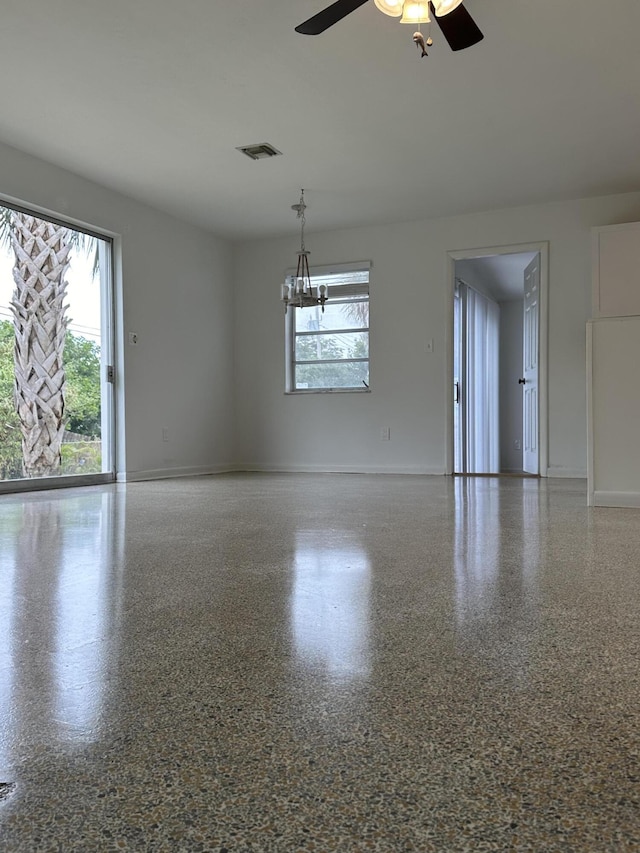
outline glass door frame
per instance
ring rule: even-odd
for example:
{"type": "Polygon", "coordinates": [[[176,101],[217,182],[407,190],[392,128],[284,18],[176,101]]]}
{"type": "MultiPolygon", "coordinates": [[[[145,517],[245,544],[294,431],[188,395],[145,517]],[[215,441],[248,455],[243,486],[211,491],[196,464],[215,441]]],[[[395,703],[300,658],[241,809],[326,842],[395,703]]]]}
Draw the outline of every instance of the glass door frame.
{"type": "Polygon", "coordinates": [[[100,241],[100,354],[101,416],[101,452],[102,472],[64,475],[38,478],[18,478],[11,480],[0,480],[0,495],[19,492],[27,492],[111,483],[116,481],[116,461],[117,457],[116,378],[118,374],[115,363],[116,353],[116,315],[114,277],[114,265],[115,235],[91,227],[70,218],[66,218],[37,207],[18,203],[0,195],[0,206],[63,226],[71,230],[81,232],[100,241]],[[109,439],[104,442],[105,428],[109,439]]]}

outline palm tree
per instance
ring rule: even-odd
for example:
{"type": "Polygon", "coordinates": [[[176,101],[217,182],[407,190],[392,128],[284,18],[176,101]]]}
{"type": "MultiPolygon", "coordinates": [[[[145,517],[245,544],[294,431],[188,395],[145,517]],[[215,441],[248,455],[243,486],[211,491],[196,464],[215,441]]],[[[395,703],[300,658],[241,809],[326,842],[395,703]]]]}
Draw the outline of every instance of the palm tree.
{"type": "Polygon", "coordinates": [[[65,339],[68,322],[65,295],[67,285],[66,276],[72,249],[78,246],[88,251],[96,247],[94,239],[59,224],[19,211],[4,208],[0,212],[0,240],[11,245],[15,259],[13,274],[15,287],[11,303],[15,335],[14,363],[15,369],[15,401],[22,437],[23,475],[32,478],[56,475],[61,468],[61,449],[65,426],[65,391],[66,381],[63,358],[65,339]]]}

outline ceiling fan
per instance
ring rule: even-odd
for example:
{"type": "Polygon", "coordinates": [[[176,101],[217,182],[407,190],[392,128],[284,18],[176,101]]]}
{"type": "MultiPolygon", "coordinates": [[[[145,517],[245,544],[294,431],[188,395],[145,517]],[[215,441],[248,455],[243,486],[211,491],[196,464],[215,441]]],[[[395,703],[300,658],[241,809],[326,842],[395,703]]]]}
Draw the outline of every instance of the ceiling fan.
{"type": "MultiPolygon", "coordinates": [[[[413,2],[413,0],[374,0],[376,6],[379,10],[392,17],[402,17],[400,22],[418,24],[431,21],[430,13],[433,12],[444,37],[453,51],[465,49],[481,41],[484,36],[467,10],[461,4],[463,0],[432,0],[428,2],[413,2]]],[[[369,1],[367,0],[338,0],[295,28],[296,32],[309,35],[318,35],[326,30],[369,1]]]]}

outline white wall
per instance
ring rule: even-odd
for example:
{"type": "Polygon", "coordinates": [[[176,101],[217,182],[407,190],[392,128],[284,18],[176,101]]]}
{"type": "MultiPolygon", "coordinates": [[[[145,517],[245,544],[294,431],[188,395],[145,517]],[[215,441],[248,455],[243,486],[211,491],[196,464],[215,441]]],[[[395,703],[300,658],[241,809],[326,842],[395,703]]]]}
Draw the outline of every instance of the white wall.
{"type": "Polygon", "coordinates": [[[595,230],[593,234],[594,289],[593,311],[596,318],[587,324],[587,396],[589,437],[588,505],[616,507],[640,507],[640,455],[638,451],[638,421],[640,417],[640,376],[638,372],[638,361],[640,354],[640,296],[638,286],[640,259],[640,222],[618,227],[607,227],[595,230]]]}
{"type": "Polygon", "coordinates": [[[233,307],[230,245],[195,227],[9,147],[0,145],[0,192],[3,196],[118,235],[116,265],[121,293],[119,308],[121,356],[119,382],[120,410],[124,415],[118,454],[118,473],[129,478],[225,469],[234,463],[233,422],[233,307]],[[137,348],[122,344],[122,333],[133,329],[140,336],[137,348]],[[170,442],[162,442],[162,427],[169,428],[170,442]]]}
{"type": "MultiPolygon", "coordinates": [[[[300,470],[397,471],[440,473],[445,470],[445,341],[448,292],[446,251],[549,241],[550,247],[549,308],[549,475],[585,476],[586,470],[585,325],[591,307],[590,227],[640,220],[640,193],[518,208],[460,217],[412,222],[307,235],[313,264],[371,260],[371,394],[285,396],[284,391],[284,317],[278,294],[283,272],[295,260],[296,236],[230,245],[206,232],[7,146],[0,145],[0,194],[116,235],[121,275],[120,324],[123,374],[118,377],[125,417],[118,470],[130,477],[227,469],[237,462],[244,468],[300,470]],[[122,345],[122,333],[133,329],[140,335],[138,348],[122,345]],[[380,427],[391,427],[391,441],[380,441],[380,427]],[[172,440],[162,443],[162,427],[167,427],[172,440]],[[436,342],[433,354],[425,350],[430,337],[436,342]]],[[[313,191],[309,192],[309,221],[312,227],[313,191]]]]}
{"type": "MultiPolygon", "coordinates": [[[[591,283],[590,227],[640,219],[640,192],[632,194],[532,206],[465,216],[338,231],[307,235],[312,265],[372,259],[374,265],[371,274],[371,394],[284,396],[284,319],[278,296],[283,273],[295,257],[296,237],[240,243],[234,247],[234,276],[238,309],[235,325],[238,459],[247,469],[400,471],[442,473],[445,469],[445,330],[448,292],[446,251],[549,241],[550,247],[549,314],[549,475],[586,477],[585,323],[590,309],[591,283]],[[379,440],[382,426],[391,427],[391,442],[379,440]],[[435,340],[435,352],[426,353],[426,340],[435,340]]],[[[313,191],[308,192],[308,224],[313,224],[313,191]]]]}
{"type": "Polygon", "coordinates": [[[588,333],[592,343],[591,359],[591,422],[593,454],[589,480],[589,503],[596,506],[629,506],[640,507],[640,455],[638,451],[638,422],[640,418],[640,377],[638,371],[638,359],[640,352],[640,316],[599,318],[589,324],[588,333]]]}
{"type": "Polygon", "coordinates": [[[523,471],[523,454],[522,450],[523,430],[523,389],[517,382],[522,375],[523,363],[523,316],[524,304],[523,300],[500,302],[500,467],[503,472],[523,471]],[[520,450],[516,449],[515,441],[520,441],[520,450]]]}

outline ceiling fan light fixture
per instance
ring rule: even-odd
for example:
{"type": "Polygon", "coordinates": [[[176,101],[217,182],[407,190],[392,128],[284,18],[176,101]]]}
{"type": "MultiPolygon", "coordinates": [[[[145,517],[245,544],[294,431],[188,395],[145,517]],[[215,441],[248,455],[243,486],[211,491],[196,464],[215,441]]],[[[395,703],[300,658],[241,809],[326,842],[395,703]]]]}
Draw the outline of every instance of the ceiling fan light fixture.
{"type": "Polygon", "coordinates": [[[436,16],[441,17],[451,12],[459,6],[464,0],[432,0],[436,16]]]}
{"type": "Polygon", "coordinates": [[[403,7],[403,0],[374,0],[375,6],[383,13],[392,17],[399,17],[402,15],[403,7]]]}
{"type": "Polygon", "coordinates": [[[405,0],[403,7],[403,14],[400,23],[413,24],[429,23],[431,19],[429,11],[429,2],[423,2],[423,0],[405,0]]]}
{"type": "MultiPolygon", "coordinates": [[[[483,34],[460,0],[432,0],[428,3],[415,0],[406,0],[402,4],[402,22],[415,24],[414,43],[420,48],[423,38],[419,28],[422,23],[430,24],[430,11],[437,13],[436,22],[451,50],[456,51],[464,50],[483,41],[483,34]]],[[[334,0],[331,4],[295,28],[298,33],[315,36],[324,32],[361,7],[369,3],[369,0],[334,0]]],[[[393,8],[396,17],[399,0],[375,0],[375,6],[385,13],[390,14],[393,8]]],[[[430,31],[425,40],[425,47],[430,44],[430,31]]],[[[421,56],[428,55],[421,47],[421,56]]]]}

